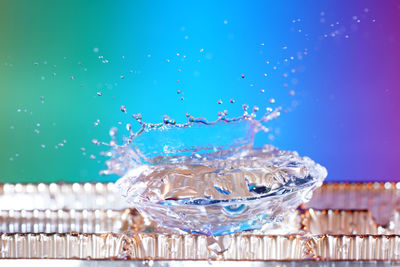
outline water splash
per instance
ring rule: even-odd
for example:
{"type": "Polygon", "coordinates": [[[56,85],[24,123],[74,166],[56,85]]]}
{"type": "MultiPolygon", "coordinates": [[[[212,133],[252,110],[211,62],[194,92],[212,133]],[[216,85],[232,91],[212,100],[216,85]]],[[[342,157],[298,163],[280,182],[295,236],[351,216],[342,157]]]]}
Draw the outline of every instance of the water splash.
{"type": "Polygon", "coordinates": [[[243,116],[227,118],[227,112],[220,112],[217,120],[210,122],[204,118],[196,118],[187,113],[188,122],[180,124],[166,115],[161,123],[144,123],[140,114],[132,115],[140,126],[138,131],[133,131],[132,125],[127,124],[128,136],[123,137],[122,144],[118,144],[117,129],[113,128],[110,132],[111,140],[110,144],[111,150],[105,154],[111,158],[106,162],[108,168],[101,173],[106,174],[116,174],[122,177],[116,184],[123,196],[140,212],[164,227],[192,233],[213,236],[223,235],[245,230],[268,229],[268,225],[274,228],[299,205],[309,199],[313,190],[320,185],[327,174],[325,169],[306,157],[300,157],[296,152],[282,151],[270,145],[254,148],[253,143],[255,134],[260,131],[270,131],[264,124],[280,115],[280,108],[273,109],[269,108],[260,119],[256,119],[258,107],[254,107],[249,115],[249,105],[243,105],[243,116]]]}

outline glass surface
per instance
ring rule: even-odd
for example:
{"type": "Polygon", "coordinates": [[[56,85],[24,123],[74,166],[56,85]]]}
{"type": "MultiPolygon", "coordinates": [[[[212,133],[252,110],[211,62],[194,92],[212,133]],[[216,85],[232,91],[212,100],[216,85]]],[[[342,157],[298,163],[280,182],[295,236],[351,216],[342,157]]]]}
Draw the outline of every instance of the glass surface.
{"type": "Polygon", "coordinates": [[[0,258],[37,258],[82,259],[191,260],[304,260],[400,260],[400,218],[398,209],[400,184],[391,183],[357,184],[326,184],[315,192],[309,204],[298,209],[293,218],[288,218],[288,224],[297,232],[290,235],[279,234],[279,229],[272,235],[261,231],[243,232],[231,235],[216,237],[217,242],[228,249],[223,253],[217,255],[210,247],[210,239],[203,235],[176,234],[160,228],[146,218],[141,217],[133,208],[127,207],[115,193],[112,184],[63,184],[15,185],[5,184],[0,187],[0,233],[0,258]],[[376,220],[373,214],[384,207],[384,217],[389,218],[387,222],[376,220]]]}

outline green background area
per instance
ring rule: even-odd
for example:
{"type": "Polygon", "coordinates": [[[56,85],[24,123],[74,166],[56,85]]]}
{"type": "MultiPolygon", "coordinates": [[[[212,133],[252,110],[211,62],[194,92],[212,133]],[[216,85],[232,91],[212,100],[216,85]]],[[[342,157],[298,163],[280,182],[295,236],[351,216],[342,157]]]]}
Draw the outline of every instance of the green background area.
{"type": "MultiPolygon", "coordinates": [[[[104,165],[97,159],[100,150],[90,143],[92,138],[107,140],[108,128],[114,121],[105,115],[120,108],[120,99],[113,90],[118,85],[115,72],[120,70],[109,66],[118,57],[110,58],[109,65],[99,63],[98,55],[121,55],[115,52],[116,47],[123,48],[130,45],[129,61],[137,60],[135,53],[143,44],[138,20],[146,21],[140,13],[144,11],[139,2],[135,3],[135,8],[129,8],[129,16],[123,5],[113,5],[105,1],[64,1],[62,5],[60,1],[25,1],[1,0],[0,5],[0,146],[0,182],[79,181],[104,180],[113,180],[113,177],[101,177],[96,174],[104,165]],[[130,18],[124,23],[113,24],[112,19],[121,17],[130,18]],[[128,32],[136,36],[134,44],[128,38],[120,32],[128,32]],[[93,127],[93,123],[99,118],[101,122],[98,127],[93,127]],[[103,91],[104,98],[97,96],[96,91],[103,91]],[[79,148],[85,148],[85,156],[79,148]],[[96,159],[90,159],[91,154],[95,155],[96,159]],[[99,52],[95,53],[93,48],[98,48],[99,52]]],[[[122,61],[118,67],[126,67],[122,61]]]]}

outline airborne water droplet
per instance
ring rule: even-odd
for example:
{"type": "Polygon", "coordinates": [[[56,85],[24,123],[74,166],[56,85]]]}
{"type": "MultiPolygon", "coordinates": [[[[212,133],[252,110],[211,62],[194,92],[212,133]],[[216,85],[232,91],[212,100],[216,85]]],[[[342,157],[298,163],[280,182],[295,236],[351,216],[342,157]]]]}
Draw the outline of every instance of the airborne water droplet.
{"type": "Polygon", "coordinates": [[[235,103],[235,100],[234,99],[230,99],[230,103],[235,103]]]}
{"type": "Polygon", "coordinates": [[[243,74],[241,74],[241,78],[245,78],[245,75],[243,74]]]}
{"type": "Polygon", "coordinates": [[[121,112],[126,113],[127,111],[127,110],[125,105],[121,105],[120,108],[121,112]]]}
{"type": "Polygon", "coordinates": [[[97,92],[98,97],[99,96],[102,96],[102,92],[97,92]]]}
{"type": "Polygon", "coordinates": [[[219,101],[216,103],[221,104],[223,103],[222,100],[217,100],[219,101]]]}

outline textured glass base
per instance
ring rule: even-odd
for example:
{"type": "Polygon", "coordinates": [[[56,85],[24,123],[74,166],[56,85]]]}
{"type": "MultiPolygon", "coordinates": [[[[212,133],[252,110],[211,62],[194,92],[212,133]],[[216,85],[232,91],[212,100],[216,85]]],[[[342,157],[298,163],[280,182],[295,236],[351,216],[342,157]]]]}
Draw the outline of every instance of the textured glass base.
{"type": "Polygon", "coordinates": [[[290,227],[295,234],[280,236],[278,227],[273,235],[262,232],[243,232],[232,235],[216,237],[216,242],[228,249],[218,256],[210,247],[210,238],[200,235],[176,234],[160,228],[141,216],[133,209],[128,208],[114,191],[112,184],[78,184],[0,185],[0,258],[95,259],[180,260],[206,260],[210,258],[224,260],[400,260],[400,214],[397,210],[400,198],[400,184],[386,183],[372,184],[327,184],[315,192],[312,200],[306,207],[300,208],[293,218],[288,218],[285,227],[290,227]]]}

